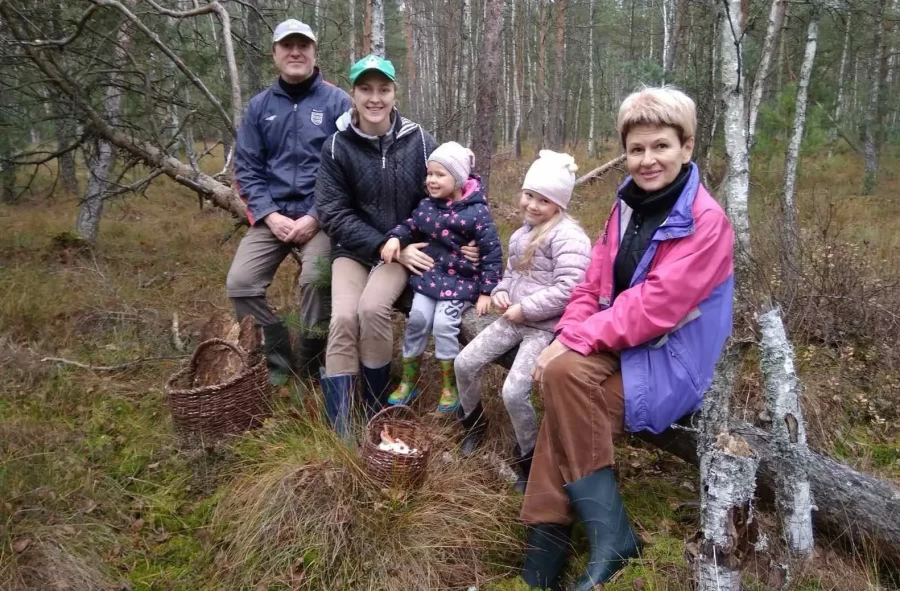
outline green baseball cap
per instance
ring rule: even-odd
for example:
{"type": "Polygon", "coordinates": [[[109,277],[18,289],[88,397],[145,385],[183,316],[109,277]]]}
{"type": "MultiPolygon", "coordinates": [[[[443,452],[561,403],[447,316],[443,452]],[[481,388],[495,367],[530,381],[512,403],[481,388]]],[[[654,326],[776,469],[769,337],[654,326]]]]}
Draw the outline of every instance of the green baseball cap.
{"type": "Polygon", "coordinates": [[[396,77],[395,69],[392,63],[388,60],[374,54],[370,54],[356,62],[350,69],[349,75],[351,84],[355,84],[358,79],[366,72],[371,71],[377,71],[388,77],[391,81],[395,81],[396,77]]]}

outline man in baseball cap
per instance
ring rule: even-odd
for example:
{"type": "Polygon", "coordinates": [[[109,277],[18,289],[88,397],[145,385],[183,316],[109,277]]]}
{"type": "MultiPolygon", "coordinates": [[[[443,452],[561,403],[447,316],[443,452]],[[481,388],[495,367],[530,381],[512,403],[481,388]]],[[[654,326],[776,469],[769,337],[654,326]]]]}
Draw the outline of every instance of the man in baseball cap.
{"type": "Polygon", "coordinates": [[[317,362],[324,347],[330,313],[330,287],[317,280],[319,271],[330,266],[330,239],[320,230],[314,202],[314,190],[323,142],[336,131],[336,119],[351,107],[350,98],[344,91],[324,81],[316,64],[316,37],[309,25],[295,19],[289,19],[277,25],[272,38],[272,56],[280,75],[275,83],[252,98],[242,119],[235,146],[235,185],[246,204],[251,227],[241,241],[227,277],[227,292],[239,319],[252,314],[264,331],[264,349],[273,383],[283,383],[295,369],[313,376],[318,374],[317,362]],[[266,291],[281,263],[294,249],[299,250],[301,261],[299,316],[300,335],[296,360],[288,330],[267,304],[266,291]]]}

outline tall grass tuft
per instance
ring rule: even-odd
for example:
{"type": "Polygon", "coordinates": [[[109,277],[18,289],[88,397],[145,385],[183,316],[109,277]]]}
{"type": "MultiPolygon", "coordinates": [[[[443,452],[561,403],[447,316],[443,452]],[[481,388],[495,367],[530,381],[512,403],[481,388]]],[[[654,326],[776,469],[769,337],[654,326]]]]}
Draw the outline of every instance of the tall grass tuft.
{"type": "Polygon", "coordinates": [[[293,589],[345,589],[403,591],[465,588],[510,575],[521,556],[521,534],[517,525],[518,502],[485,463],[456,461],[453,454],[438,447],[431,459],[428,476],[421,488],[413,492],[383,489],[369,477],[356,449],[340,441],[327,427],[311,419],[281,426],[254,450],[242,476],[224,493],[212,522],[223,539],[215,562],[220,586],[230,588],[286,585],[293,589]]]}

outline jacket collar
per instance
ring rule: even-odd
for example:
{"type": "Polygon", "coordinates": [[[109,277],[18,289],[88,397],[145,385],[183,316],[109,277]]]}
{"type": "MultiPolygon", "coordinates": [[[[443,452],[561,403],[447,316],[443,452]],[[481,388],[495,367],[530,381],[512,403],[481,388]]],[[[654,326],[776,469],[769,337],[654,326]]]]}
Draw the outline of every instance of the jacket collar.
{"type": "MultiPolygon", "coordinates": [[[[315,79],[309,89],[308,94],[314,92],[318,87],[324,83],[321,73],[317,65],[314,69],[313,75],[315,79]]],[[[281,88],[278,77],[276,78],[270,88],[273,93],[286,98],[292,100],[290,96],[281,88]]]]}
{"type": "MultiPolygon", "coordinates": [[[[658,236],[661,229],[666,239],[682,238],[693,233],[694,227],[693,204],[700,187],[699,169],[695,162],[691,162],[688,180],[675,203],[670,211],[669,215],[657,231],[658,236]]],[[[633,211],[622,199],[622,194],[626,186],[633,180],[630,174],[620,185],[617,191],[618,202],[620,209],[620,220],[627,220],[633,211]]]]}

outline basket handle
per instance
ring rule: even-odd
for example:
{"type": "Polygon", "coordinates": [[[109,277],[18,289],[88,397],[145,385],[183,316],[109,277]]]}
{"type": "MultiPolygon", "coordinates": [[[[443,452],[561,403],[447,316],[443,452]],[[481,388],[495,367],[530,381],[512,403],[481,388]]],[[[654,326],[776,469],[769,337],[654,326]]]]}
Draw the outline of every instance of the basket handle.
{"type": "Polygon", "coordinates": [[[418,419],[418,416],[412,408],[406,405],[400,405],[386,406],[385,408],[375,414],[369,421],[367,425],[367,432],[379,417],[402,413],[407,415],[413,419],[418,419]]]}
{"type": "Polygon", "coordinates": [[[243,366],[246,367],[248,363],[248,353],[238,346],[229,341],[218,338],[214,338],[202,342],[197,346],[190,360],[190,365],[192,372],[196,370],[199,354],[206,348],[216,345],[221,345],[229,348],[237,354],[240,358],[243,366]]]}

